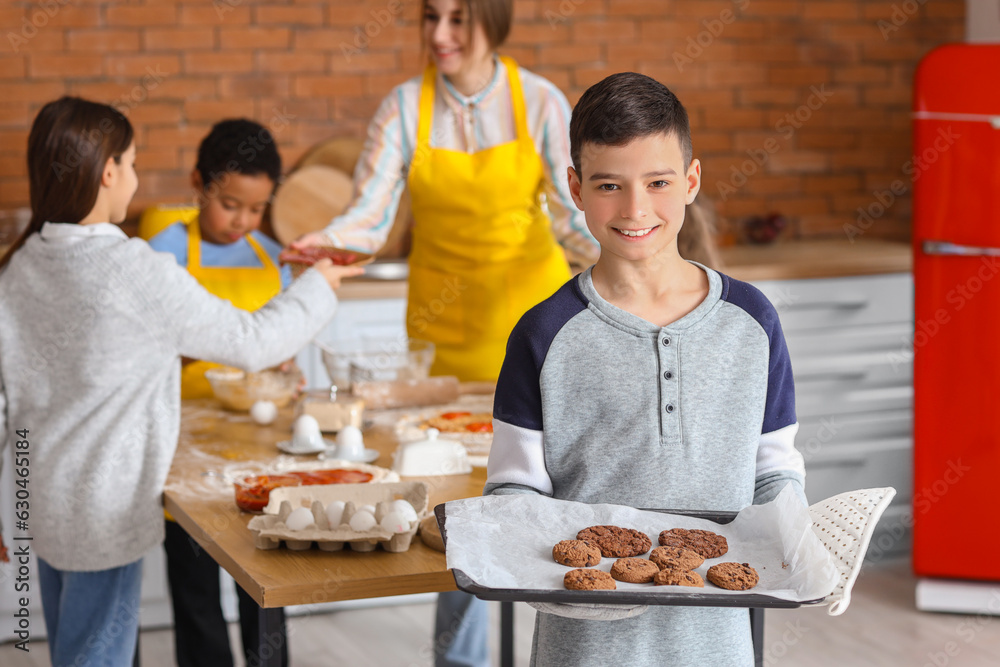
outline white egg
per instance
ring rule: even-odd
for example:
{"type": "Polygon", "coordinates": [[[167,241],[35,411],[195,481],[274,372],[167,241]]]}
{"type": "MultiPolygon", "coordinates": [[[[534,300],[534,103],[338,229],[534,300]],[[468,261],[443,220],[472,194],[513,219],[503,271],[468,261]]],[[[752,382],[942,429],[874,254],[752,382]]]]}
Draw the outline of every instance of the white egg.
{"type": "Polygon", "coordinates": [[[366,511],[370,513],[374,516],[376,510],[374,506],[370,504],[359,506],[358,511],[366,511]]]}
{"type": "Polygon", "coordinates": [[[273,422],[277,415],[277,408],[273,401],[257,401],[250,407],[250,417],[257,423],[263,425],[269,424],[273,422]]]}
{"type": "Polygon", "coordinates": [[[374,514],[364,510],[358,510],[351,518],[349,522],[350,528],[357,532],[365,532],[374,528],[377,523],[375,519],[374,514]]]}
{"type": "Polygon", "coordinates": [[[309,508],[300,507],[291,512],[285,521],[285,523],[289,530],[296,531],[301,531],[314,524],[314,518],[312,512],[309,508]]]}
{"type": "Polygon", "coordinates": [[[326,511],[327,516],[331,529],[341,525],[345,506],[344,501],[333,501],[327,506],[326,511]]]}
{"type": "Polygon", "coordinates": [[[385,515],[380,523],[380,527],[387,531],[395,533],[402,533],[410,530],[410,524],[400,512],[392,511],[385,515]]]}
{"type": "Polygon", "coordinates": [[[405,520],[409,522],[417,520],[418,516],[413,506],[408,501],[401,499],[396,499],[391,506],[391,511],[396,512],[401,514],[405,520]]]}

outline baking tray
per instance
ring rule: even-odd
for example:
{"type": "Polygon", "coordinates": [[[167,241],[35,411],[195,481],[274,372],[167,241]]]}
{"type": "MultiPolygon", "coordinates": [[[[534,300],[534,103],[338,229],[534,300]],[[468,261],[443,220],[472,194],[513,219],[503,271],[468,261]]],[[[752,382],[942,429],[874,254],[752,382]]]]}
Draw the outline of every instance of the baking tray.
{"type": "MultiPolygon", "coordinates": [[[[638,594],[627,590],[599,591],[512,589],[491,588],[480,585],[459,569],[452,569],[457,587],[483,600],[503,601],[644,605],[776,608],[795,608],[805,605],[821,604],[825,598],[803,601],[792,601],[755,593],[723,594],[697,591],[702,589],[693,589],[689,592],[673,592],[666,590],[661,594],[653,596],[647,592],[638,594]]],[[[730,523],[736,516],[738,512],[719,512],[691,510],[650,509],[638,508],[643,510],[687,516],[711,521],[720,525],[730,523]]],[[[438,504],[434,510],[443,541],[447,547],[447,536],[445,504],[438,504]]],[[[706,582],[706,590],[712,585],[706,582]]],[[[660,587],[666,589],[673,587],[660,587]]]]}

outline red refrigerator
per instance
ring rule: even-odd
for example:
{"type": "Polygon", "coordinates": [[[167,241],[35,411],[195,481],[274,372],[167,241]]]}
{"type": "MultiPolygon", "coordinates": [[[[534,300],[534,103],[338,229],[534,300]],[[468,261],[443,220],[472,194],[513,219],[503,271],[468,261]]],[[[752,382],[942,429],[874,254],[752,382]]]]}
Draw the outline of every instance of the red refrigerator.
{"type": "Polygon", "coordinates": [[[914,90],[914,157],[905,167],[913,179],[913,238],[915,303],[914,358],[914,437],[913,564],[917,576],[1000,582],[1000,396],[1000,80],[1000,45],[955,44],[938,48],[927,55],[917,68],[914,90]]]}

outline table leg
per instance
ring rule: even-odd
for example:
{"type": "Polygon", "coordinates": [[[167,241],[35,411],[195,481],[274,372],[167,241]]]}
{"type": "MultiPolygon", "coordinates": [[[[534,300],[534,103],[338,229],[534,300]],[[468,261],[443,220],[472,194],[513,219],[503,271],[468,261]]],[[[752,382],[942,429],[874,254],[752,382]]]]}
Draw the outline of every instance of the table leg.
{"type": "Polygon", "coordinates": [[[764,608],[749,608],[750,622],[754,655],[755,667],[763,667],[764,662],[763,658],[764,650],[764,608]]]}
{"type": "Polygon", "coordinates": [[[514,603],[510,601],[500,601],[501,624],[500,633],[500,667],[514,667],[514,603]]]}
{"type": "Polygon", "coordinates": [[[283,667],[281,646],[273,646],[274,640],[269,638],[281,636],[277,641],[284,642],[288,640],[284,631],[283,622],[282,608],[270,608],[258,607],[258,644],[256,650],[256,665],[247,667],[283,667]]]}

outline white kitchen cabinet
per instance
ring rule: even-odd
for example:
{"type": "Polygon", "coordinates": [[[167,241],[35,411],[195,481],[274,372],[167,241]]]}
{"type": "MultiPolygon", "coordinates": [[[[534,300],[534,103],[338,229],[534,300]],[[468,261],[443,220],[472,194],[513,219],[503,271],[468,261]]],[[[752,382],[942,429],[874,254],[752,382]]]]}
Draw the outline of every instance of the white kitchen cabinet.
{"type": "Polygon", "coordinates": [[[913,372],[912,368],[913,282],[910,273],[868,276],[755,282],[778,310],[789,351],[795,381],[797,414],[801,427],[795,443],[805,458],[807,497],[811,503],[845,491],[861,488],[892,486],[898,493],[880,522],[869,551],[870,559],[905,552],[910,548],[912,473],[913,372]]]}

